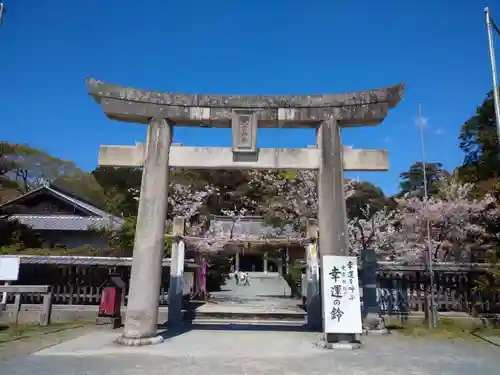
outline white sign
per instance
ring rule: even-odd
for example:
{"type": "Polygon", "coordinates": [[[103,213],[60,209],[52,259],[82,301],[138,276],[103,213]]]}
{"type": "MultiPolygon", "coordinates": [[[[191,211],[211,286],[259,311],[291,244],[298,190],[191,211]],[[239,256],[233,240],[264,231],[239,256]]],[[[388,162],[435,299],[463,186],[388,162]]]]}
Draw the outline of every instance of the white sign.
{"type": "Polygon", "coordinates": [[[362,324],[358,277],[357,257],[324,255],[321,272],[322,280],[322,292],[323,314],[324,327],[325,333],[362,333],[362,324]]]}
{"type": "Polygon", "coordinates": [[[20,264],[20,257],[14,257],[0,256],[0,281],[14,281],[18,279],[19,270],[20,264]]]}

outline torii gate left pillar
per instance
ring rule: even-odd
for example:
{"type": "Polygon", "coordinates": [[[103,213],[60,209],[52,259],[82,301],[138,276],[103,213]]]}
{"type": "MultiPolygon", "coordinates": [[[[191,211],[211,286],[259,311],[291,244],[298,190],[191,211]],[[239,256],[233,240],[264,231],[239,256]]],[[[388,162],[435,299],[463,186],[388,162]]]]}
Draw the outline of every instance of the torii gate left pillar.
{"type": "MultiPolygon", "coordinates": [[[[133,346],[153,344],[163,341],[156,328],[159,298],[164,229],[167,205],[169,167],[229,169],[311,169],[319,171],[319,189],[320,203],[319,218],[321,255],[344,255],[347,244],[345,236],[345,202],[341,193],[344,170],[357,171],[384,171],[388,169],[388,156],[386,150],[356,150],[343,148],[337,135],[342,127],[377,125],[384,119],[389,109],[395,107],[402,97],[403,85],[359,92],[338,94],[286,96],[247,96],[195,95],[146,91],[108,84],[88,78],[87,85],[89,93],[102,107],[105,114],[112,120],[149,124],[147,142],[133,146],[100,146],[99,161],[100,166],[143,167],[143,172],[128,302],[124,334],[116,342],[133,346]],[[257,148],[257,127],[319,128],[322,137],[318,148],[281,149],[257,148]],[[177,126],[202,126],[233,128],[233,147],[179,147],[171,144],[173,124],[177,126]]],[[[321,316],[308,316],[309,323],[321,326],[321,316]]]]}

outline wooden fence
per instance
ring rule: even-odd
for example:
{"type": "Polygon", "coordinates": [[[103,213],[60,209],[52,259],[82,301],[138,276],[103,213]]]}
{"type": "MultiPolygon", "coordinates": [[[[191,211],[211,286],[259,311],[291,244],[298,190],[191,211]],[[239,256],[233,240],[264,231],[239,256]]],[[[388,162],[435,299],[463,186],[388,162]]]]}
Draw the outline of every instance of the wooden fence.
{"type": "MultiPolygon", "coordinates": [[[[120,275],[126,286],[123,292],[123,300],[126,305],[129,285],[130,269],[130,264],[121,265],[111,264],[113,262],[98,262],[82,261],[71,264],[54,264],[55,262],[26,262],[21,261],[18,280],[11,284],[16,285],[50,285],[52,289],[52,303],[60,305],[99,305],[103,288],[107,285],[110,272],[120,275]]],[[[160,305],[166,305],[170,278],[169,267],[163,267],[162,281],[159,299],[160,305]]],[[[37,304],[42,303],[43,295],[34,293],[23,293],[21,303],[26,304],[37,304]]],[[[185,280],[185,294],[187,289],[189,293],[194,286],[192,282],[185,280]]],[[[7,303],[14,303],[14,296],[9,293],[7,303]]],[[[185,273],[194,279],[193,268],[185,273]]]]}
{"type": "Polygon", "coordinates": [[[438,311],[446,312],[457,311],[473,314],[490,313],[500,313],[500,293],[492,293],[480,292],[476,290],[477,280],[486,273],[487,266],[483,264],[464,264],[460,265],[448,263],[437,263],[434,267],[434,285],[431,289],[429,274],[422,265],[404,265],[393,263],[380,263],[378,275],[378,298],[381,311],[388,314],[408,314],[412,312],[421,312],[425,311],[426,294],[433,289],[436,306],[438,311]]]}
{"type": "MultiPolygon", "coordinates": [[[[437,310],[441,312],[463,312],[474,315],[486,313],[500,313],[500,293],[488,293],[476,291],[477,280],[486,273],[488,265],[482,264],[465,264],[439,263],[434,265],[434,287],[431,289],[430,277],[424,266],[420,264],[407,265],[399,263],[385,262],[380,262],[378,266],[377,279],[377,297],[381,313],[391,315],[406,315],[416,312],[424,312],[426,307],[426,297],[433,289],[437,310]]],[[[359,284],[361,299],[363,305],[363,268],[359,269],[359,284]]],[[[302,274],[300,289],[302,294],[306,294],[307,288],[306,274],[302,274]]]]}
{"type": "MultiPolygon", "coordinates": [[[[52,285],[53,304],[68,305],[97,305],[111,270],[118,273],[127,285],[124,295],[128,294],[128,283],[130,275],[130,265],[100,261],[92,264],[87,261],[70,264],[63,262],[56,264],[49,262],[28,262],[22,261],[18,281],[12,284],[25,285],[52,285]]],[[[470,313],[500,313],[500,293],[493,294],[481,293],[474,290],[478,278],[486,272],[485,265],[475,264],[458,265],[441,263],[434,266],[434,290],[438,311],[458,311],[470,313]]],[[[425,291],[431,289],[428,274],[422,265],[406,265],[382,262],[379,266],[378,277],[378,295],[380,307],[383,313],[392,314],[408,314],[412,312],[421,312],[425,310],[425,291]]],[[[160,305],[166,305],[169,280],[169,267],[165,266],[163,270],[162,283],[159,299],[160,305]]],[[[43,295],[23,295],[22,303],[42,303],[43,295]]],[[[14,296],[9,296],[8,303],[12,303],[14,296]]],[[[362,280],[362,268],[359,280],[362,280]]]]}

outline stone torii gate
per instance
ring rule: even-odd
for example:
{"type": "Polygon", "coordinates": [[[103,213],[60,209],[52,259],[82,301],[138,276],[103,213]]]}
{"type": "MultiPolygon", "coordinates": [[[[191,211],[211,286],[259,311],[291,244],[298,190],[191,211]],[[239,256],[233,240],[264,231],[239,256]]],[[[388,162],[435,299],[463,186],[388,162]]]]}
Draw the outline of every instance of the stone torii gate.
{"type": "MultiPolygon", "coordinates": [[[[91,79],[86,79],[88,91],[110,120],[148,124],[147,143],[130,146],[101,146],[99,154],[99,166],[143,167],[143,171],[124,335],[116,341],[126,345],[144,345],[162,342],[163,338],[157,334],[158,300],[160,287],[168,188],[169,167],[235,169],[318,169],[319,223],[319,239],[320,255],[348,255],[347,220],[344,193],[344,171],[385,171],[389,167],[387,150],[360,150],[343,148],[341,142],[341,128],[376,125],[383,121],[390,109],[396,106],[403,96],[404,84],[373,90],[339,94],[275,96],[249,96],[188,94],[148,91],[114,85],[91,79]],[[257,127],[265,128],[278,127],[300,128],[309,127],[317,128],[317,148],[257,148],[257,127]],[[188,147],[172,145],[172,131],[175,126],[198,126],[232,128],[232,147],[188,147]]],[[[350,341],[354,335],[326,335],[329,342],[350,341]]]]}

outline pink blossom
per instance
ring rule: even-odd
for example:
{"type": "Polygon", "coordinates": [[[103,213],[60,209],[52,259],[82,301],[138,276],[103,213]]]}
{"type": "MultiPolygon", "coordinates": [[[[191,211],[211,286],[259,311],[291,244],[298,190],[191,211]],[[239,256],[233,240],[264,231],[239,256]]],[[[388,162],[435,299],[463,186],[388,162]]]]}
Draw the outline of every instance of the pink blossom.
{"type": "Polygon", "coordinates": [[[493,200],[490,195],[478,200],[468,198],[473,186],[469,184],[462,184],[452,179],[441,179],[439,186],[439,196],[422,200],[415,197],[407,197],[400,202],[400,207],[395,214],[396,225],[391,233],[386,235],[392,247],[390,257],[401,260],[410,261],[421,261],[425,259],[429,241],[427,235],[427,223],[429,223],[431,253],[433,261],[470,261],[473,251],[477,249],[481,238],[485,234],[486,229],[481,218],[487,211],[493,200]]]}

